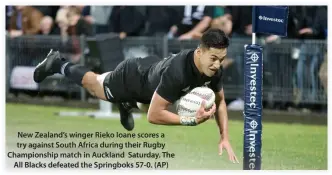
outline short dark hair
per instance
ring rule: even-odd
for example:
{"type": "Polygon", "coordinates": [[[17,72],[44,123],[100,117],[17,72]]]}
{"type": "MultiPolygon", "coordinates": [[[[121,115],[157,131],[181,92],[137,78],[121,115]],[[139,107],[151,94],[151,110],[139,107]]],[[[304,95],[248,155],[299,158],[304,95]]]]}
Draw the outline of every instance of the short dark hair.
{"type": "Polygon", "coordinates": [[[227,48],[229,45],[229,40],[225,33],[222,30],[218,29],[210,29],[203,33],[203,34],[200,41],[200,47],[209,49],[210,48],[219,48],[217,49],[223,48],[227,48]]]}

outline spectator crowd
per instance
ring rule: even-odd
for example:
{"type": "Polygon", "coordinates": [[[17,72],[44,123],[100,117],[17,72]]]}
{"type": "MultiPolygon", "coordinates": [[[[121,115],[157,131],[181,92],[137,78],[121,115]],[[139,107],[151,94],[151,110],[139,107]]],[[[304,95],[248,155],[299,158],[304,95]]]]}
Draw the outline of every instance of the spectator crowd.
{"type": "MultiPolygon", "coordinates": [[[[220,28],[231,37],[250,37],[252,32],[251,17],[251,6],[6,6],[6,29],[12,37],[23,35],[59,35],[63,36],[72,35],[91,35],[103,33],[118,33],[122,39],[128,36],[151,36],[166,35],[170,38],[177,38],[181,40],[199,38],[204,31],[209,28],[220,28]]],[[[305,39],[325,39],[327,35],[327,6],[289,6],[288,38],[305,39]]],[[[265,41],[271,42],[276,40],[278,36],[266,36],[265,41]]]]}
{"type": "MultiPolygon", "coordinates": [[[[7,35],[13,38],[25,35],[60,35],[65,40],[69,37],[82,35],[89,36],[106,33],[117,33],[121,39],[134,36],[166,36],[170,39],[188,40],[200,38],[203,32],[210,28],[218,28],[222,30],[231,38],[250,38],[252,33],[252,6],[192,6],[189,5],[185,6],[6,6],[6,27],[7,35]]],[[[289,6],[289,10],[287,38],[299,40],[303,41],[307,39],[323,40],[327,40],[327,6],[289,6]]],[[[308,58],[306,51],[310,50],[313,54],[310,55],[309,77],[311,84],[312,99],[318,98],[316,96],[318,88],[318,77],[325,90],[327,90],[327,50],[323,52],[313,45],[303,44],[293,49],[292,58],[297,60],[296,67],[294,70],[295,76],[294,93],[297,103],[303,98],[304,80],[306,69],[305,63],[308,58]]],[[[258,36],[261,42],[265,44],[280,42],[280,36],[260,34],[258,36]]],[[[238,71],[241,72],[241,65],[242,55],[233,58],[237,64],[238,71]]],[[[271,55],[266,61],[274,59],[275,55],[271,55]]]]}

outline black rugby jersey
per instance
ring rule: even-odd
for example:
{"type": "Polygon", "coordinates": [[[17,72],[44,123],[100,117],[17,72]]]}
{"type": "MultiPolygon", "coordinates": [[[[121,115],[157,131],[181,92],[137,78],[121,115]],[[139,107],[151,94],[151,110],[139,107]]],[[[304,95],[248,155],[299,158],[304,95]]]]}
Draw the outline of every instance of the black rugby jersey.
{"type": "Polygon", "coordinates": [[[194,63],[194,49],[184,50],[177,54],[172,55],[162,60],[158,61],[153,61],[153,57],[140,59],[137,61],[140,74],[140,85],[136,92],[136,99],[143,102],[150,101],[155,90],[161,97],[162,97],[168,101],[168,102],[173,103],[188,92],[196,87],[205,86],[210,87],[214,92],[218,92],[223,88],[222,76],[223,70],[221,66],[214,76],[210,77],[201,74],[194,63]]]}

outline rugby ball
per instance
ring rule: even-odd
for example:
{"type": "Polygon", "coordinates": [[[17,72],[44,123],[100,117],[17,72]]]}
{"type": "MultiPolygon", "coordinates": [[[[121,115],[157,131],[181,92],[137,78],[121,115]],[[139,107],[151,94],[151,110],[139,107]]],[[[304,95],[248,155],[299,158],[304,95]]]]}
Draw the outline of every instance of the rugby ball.
{"type": "Polygon", "coordinates": [[[180,98],[176,103],[176,110],[178,115],[182,116],[191,117],[195,117],[197,112],[199,109],[203,100],[205,100],[205,109],[207,110],[212,107],[215,101],[215,95],[213,91],[209,88],[205,87],[196,87],[188,93],[180,98]]]}

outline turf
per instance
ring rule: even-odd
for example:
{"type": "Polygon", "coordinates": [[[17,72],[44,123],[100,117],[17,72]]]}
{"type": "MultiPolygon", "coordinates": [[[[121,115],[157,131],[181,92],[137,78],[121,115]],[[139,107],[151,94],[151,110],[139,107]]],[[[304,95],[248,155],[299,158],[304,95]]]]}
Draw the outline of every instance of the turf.
{"type": "MultiPolygon", "coordinates": [[[[203,169],[242,170],[242,163],[234,164],[228,161],[226,150],[222,156],[218,156],[218,151],[217,146],[219,139],[218,131],[215,122],[211,120],[201,125],[194,127],[172,126],[161,126],[149,124],[145,117],[140,119],[135,119],[135,129],[133,133],[164,133],[166,138],[132,139],[99,139],[93,138],[86,141],[102,143],[102,141],[115,142],[141,142],[146,141],[167,143],[164,151],[166,150],[175,154],[175,158],[156,160],[168,162],[169,169],[203,169]]],[[[292,170],[327,169],[327,126],[274,123],[263,123],[263,128],[262,169],[268,170],[292,170]]],[[[49,131],[54,132],[94,132],[98,131],[103,132],[118,132],[127,133],[122,127],[118,119],[94,119],[87,117],[60,117],[53,114],[62,110],[81,110],[83,109],[37,106],[18,104],[6,104],[6,146],[7,150],[16,149],[17,136],[17,132],[32,132],[36,131],[45,132],[49,131]]],[[[229,123],[229,132],[232,146],[240,162],[242,161],[243,147],[243,122],[230,120],[229,123]]],[[[151,150],[146,149],[136,149],[136,151],[147,152],[151,150]]],[[[90,148],[82,151],[94,151],[98,149],[90,148]]],[[[156,162],[152,159],[143,159],[145,161],[156,162]]],[[[109,151],[111,149],[99,148],[99,150],[109,151]]],[[[159,149],[151,151],[155,152],[163,152],[159,149]]],[[[82,141],[79,139],[73,139],[73,141],[82,141]]],[[[28,140],[20,140],[22,143],[28,140]]],[[[142,161],[136,158],[135,161],[142,161]]],[[[71,141],[68,138],[66,142],[71,141]]]]}

